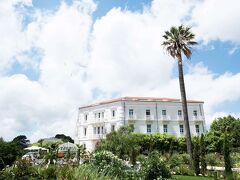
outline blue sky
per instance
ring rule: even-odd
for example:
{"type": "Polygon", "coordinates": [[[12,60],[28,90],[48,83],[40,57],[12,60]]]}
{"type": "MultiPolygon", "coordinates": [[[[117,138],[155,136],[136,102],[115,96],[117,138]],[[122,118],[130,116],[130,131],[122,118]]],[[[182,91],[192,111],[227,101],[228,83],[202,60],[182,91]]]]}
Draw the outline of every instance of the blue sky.
{"type": "Polygon", "coordinates": [[[237,0],[232,0],[229,4],[223,0],[217,1],[218,6],[214,6],[210,1],[205,0],[201,1],[147,0],[100,0],[96,1],[86,0],[73,1],[67,0],[20,0],[0,2],[0,16],[0,33],[3,38],[0,48],[0,84],[4,85],[0,95],[0,122],[5,125],[0,135],[9,139],[20,133],[24,133],[30,136],[32,140],[53,135],[57,133],[65,133],[73,136],[77,107],[100,100],[123,96],[140,96],[179,97],[176,62],[166,54],[161,46],[161,35],[173,25],[185,24],[191,26],[199,44],[194,50],[191,61],[186,60],[184,66],[186,86],[189,99],[205,100],[205,113],[208,127],[214,118],[229,114],[239,117],[240,95],[239,87],[240,75],[240,26],[238,22],[240,14],[237,8],[239,3],[237,0]],[[231,9],[223,15],[221,11],[231,9]]]}

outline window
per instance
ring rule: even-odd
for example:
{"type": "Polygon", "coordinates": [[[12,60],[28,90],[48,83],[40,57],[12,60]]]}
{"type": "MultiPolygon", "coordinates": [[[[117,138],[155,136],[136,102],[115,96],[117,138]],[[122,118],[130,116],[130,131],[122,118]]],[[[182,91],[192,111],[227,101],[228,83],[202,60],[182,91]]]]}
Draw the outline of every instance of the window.
{"type": "Polygon", "coordinates": [[[86,136],[87,132],[87,128],[84,128],[84,136],[86,136]]]}
{"type": "Polygon", "coordinates": [[[129,109],[129,117],[132,118],[133,118],[134,109],[133,111],[133,109],[129,109]]]}
{"type": "Polygon", "coordinates": [[[194,110],[193,112],[193,116],[195,116],[196,118],[197,114],[197,110],[194,110]]]}
{"type": "Polygon", "coordinates": [[[112,117],[115,117],[115,110],[112,110],[112,117]]]}
{"type": "Polygon", "coordinates": [[[88,117],[87,113],[86,115],[85,113],[85,121],[87,121],[88,117]]]}
{"type": "Polygon", "coordinates": [[[97,117],[97,113],[95,113],[95,120],[97,117]]]}
{"type": "Polygon", "coordinates": [[[111,125],[111,131],[115,131],[115,125],[111,125]]]}
{"type": "Polygon", "coordinates": [[[200,131],[199,126],[200,125],[195,125],[196,132],[198,135],[200,131]]]}
{"type": "Polygon", "coordinates": [[[102,125],[101,130],[102,134],[104,134],[104,127],[102,125]]]}
{"type": "Polygon", "coordinates": [[[164,133],[167,133],[168,131],[168,125],[166,123],[164,126],[163,124],[163,129],[164,133]]]}
{"type": "Polygon", "coordinates": [[[183,125],[179,125],[180,130],[180,134],[184,134],[184,126],[183,125]]]}
{"type": "Polygon", "coordinates": [[[165,116],[166,116],[166,110],[162,110],[162,115],[165,116]]]}
{"type": "Polygon", "coordinates": [[[98,113],[98,117],[100,120],[101,114],[101,113],[98,113]]]}
{"type": "Polygon", "coordinates": [[[150,109],[147,109],[146,112],[146,116],[150,116],[150,109]]]}
{"type": "Polygon", "coordinates": [[[178,110],[178,116],[182,116],[182,110],[178,110]]]}
{"type": "Polygon", "coordinates": [[[96,133],[100,134],[100,127],[97,127],[98,131],[97,129],[98,132],[96,133]]]}
{"type": "Polygon", "coordinates": [[[104,112],[102,112],[102,118],[104,118],[104,112]]]}
{"type": "Polygon", "coordinates": [[[151,124],[147,124],[147,133],[151,133],[151,124]]]}
{"type": "Polygon", "coordinates": [[[96,134],[96,127],[94,127],[94,134],[96,134]]]}

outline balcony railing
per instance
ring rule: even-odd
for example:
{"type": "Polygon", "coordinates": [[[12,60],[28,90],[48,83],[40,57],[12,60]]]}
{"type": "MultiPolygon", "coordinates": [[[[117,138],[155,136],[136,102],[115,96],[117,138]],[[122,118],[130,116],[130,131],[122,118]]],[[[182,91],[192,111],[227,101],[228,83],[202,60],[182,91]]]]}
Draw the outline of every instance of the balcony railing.
{"type": "Polygon", "coordinates": [[[137,116],[135,115],[129,115],[128,118],[128,120],[136,120],[137,118],[137,116]]]}
{"type": "Polygon", "coordinates": [[[192,116],[192,120],[196,121],[200,121],[204,120],[204,117],[202,116],[192,116]]]}
{"type": "Polygon", "coordinates": [[[152,115],[146,115],[146,120],[154,120],[154,116],[152,115]]]}
{"type": "Polygon", "coordinates": [[[183,115],[177,115],[177,120],[180,121],[184,120],[183,115]]]}
{"type": "Polygon", "coordinates": [[[166,121],[170,120],[170,116],[168,115],[161,115],[160,118],[160,120],[166,121]]]}

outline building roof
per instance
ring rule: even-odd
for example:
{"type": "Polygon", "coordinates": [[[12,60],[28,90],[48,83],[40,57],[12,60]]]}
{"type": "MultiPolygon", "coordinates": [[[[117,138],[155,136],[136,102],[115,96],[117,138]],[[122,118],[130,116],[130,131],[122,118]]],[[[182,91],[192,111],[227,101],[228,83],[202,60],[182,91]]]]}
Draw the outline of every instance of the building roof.
{"type": "MultiPolygon", "coordinates": [[[[101,105],[117,102],[130,101],[147,102],[181,102],[181,100],[180,99],[170,98],[166,98],[150,97],[122,97],[118,98],[109,100],[103,101],[96,103],[85,106],[79,107],[79,109],[87,108],[96,106],[101,105]]],[[[189,103],[204,103],[203,101],[191,100],[186,101],[189,103]]]]}

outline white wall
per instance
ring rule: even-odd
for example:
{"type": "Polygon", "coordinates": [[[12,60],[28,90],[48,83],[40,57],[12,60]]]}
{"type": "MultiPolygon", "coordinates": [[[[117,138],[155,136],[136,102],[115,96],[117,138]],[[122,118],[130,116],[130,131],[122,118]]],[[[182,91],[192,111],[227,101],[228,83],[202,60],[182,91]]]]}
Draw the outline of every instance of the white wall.
{"type": "MultiPolygon", "coordinates": [[[[134,123],[135,132],[143,133],[147,133],[147,124],[151,124],[151,133],[155,133],[158,132],[163,133],[163,125],[166,124],[168,125],[168,133],[177,136],[181,136],[179,127],[180,123],[184,125],[183,118],[178,119],[178,110],[182,110],[182,105],[178,102],[150,102],[128,101],[123,102],[117,102],[85,108],[79,110],[79,116],[77,124],[78,129],[77,132],[77,139],[80,144],[86,144],[87,150],[93,150],[97,141],[102,138],[104,138],[106,134],[111,132],[111,126],[115,124],[115,130],[119,129],[122,125],[130,123],[134,123]],[[94,134],[94,127],[103,127],[104,127],[104,132],[103,134],[100,128],[100,134],[94,134]],[[146,120],[146,109],[150,109],[151,114],[149,120],[146,120]],[[133,109],[134,113],[133,117],[129,117],[129,109],[133,109]],[[162,115],[162,110],[166,110],[166,115],[164,118],[162,115]],[[86,137],[84,134],[84,128],[88,128],[87,129],[86,137]],[[112,111],[115,110],[115,117],[112,117],[112,111]],[[100,118],[98,118],[98,113],[101,113],[100,118]],[[104,112],[104,118],[102,118],[102,112],[104,112]],[[95,113],[97,113],[97,118],[95,118],[95,113]],[[85,120],[85,115],[87,115],[87,120],[85,120]]],[[[188,103],[188,109],[190,125],[191,133],[196,135],[195,125],[199,124],[201,134],[205,128],[205,124],[203,108],[203,103],[188,103]],[[197,118],[193,118],[193,112],[195,109],[197,112],[197,118]]]]}

